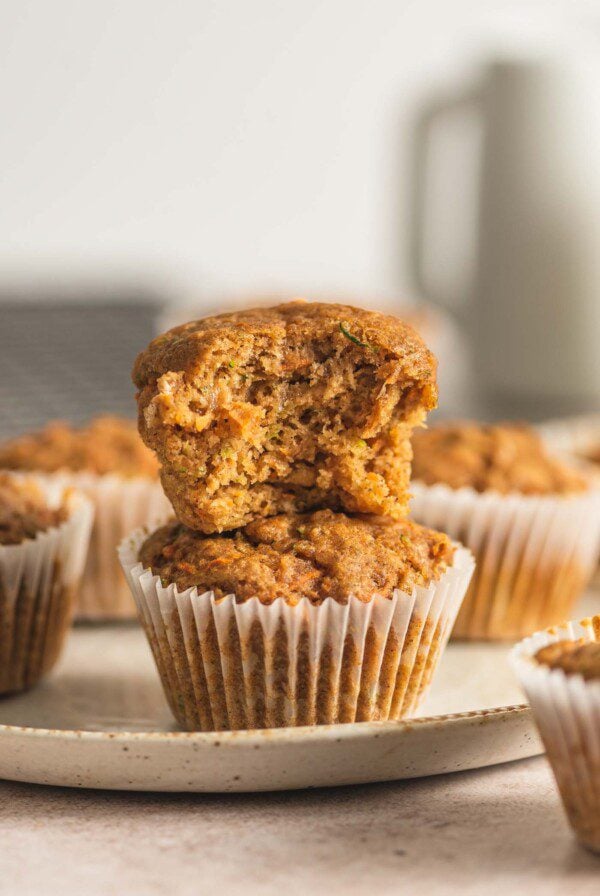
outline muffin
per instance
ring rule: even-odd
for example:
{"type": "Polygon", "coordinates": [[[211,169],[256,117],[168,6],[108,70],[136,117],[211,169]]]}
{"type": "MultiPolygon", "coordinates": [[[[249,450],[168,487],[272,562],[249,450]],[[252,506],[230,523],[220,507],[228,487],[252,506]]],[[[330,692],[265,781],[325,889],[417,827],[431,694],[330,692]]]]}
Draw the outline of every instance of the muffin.
{"type": "Polygon", "coordinates": [[[19,691],[31,687],[52,669],[59,656],[69,627],[85,561],[93,513],[90,501],[74,491],[66,492],[55,484],[33,477],[0,472],[0,694],[19,691]]]}
{"type": "Polygon", "coordinates": [[[536,634],[517,645],[512,654],[513,665],[526,692],[552,767],[569,821],[582,845],[600,853],[600,615],[577,624],[570,623],[536,634]]]}
{"type": "Polygon", "coordinates": [[[456,638],[513,639],[568,617],[591,576],[597,560],[600,529],[600,493],[580,471],[548,453],[536,431],[523,424],[506,423],[495,425],[462,422],[441,424],[414,436],[412,515],[419,523],[441,529],[470,548],[476,556],[477,568],[452,634],[456,638]]]}
{"type": "Polygon", "coordinates": [[[98,620],[135,617],[135,608],[116,557],[116,547],[125,534],[135,527],[155,522],[168,511],[169,506],[158,481],[158,466],[153,454],[140,441],[134,422],[111,416],[94,418],[87,426],[77,428],[64,422],[52,422],[40,431],[19,437],[0,445],[0,469],[42,472],[49,475],[64,487],[73,486],[87,495],[94,505],[95,517],[86,569],[77,605],[77,618],[98,620]]]}
{"type": "Polygon", "coordinates": [[[413,329],[393,317],[344,305],[298,302],[225,314],[185,324],[154,340],[137,358],[132,377],[138,389],[139,427],[143,440],[159,456],[162,483],[180,521],[206,535],[240,528],[256,518],[316,508],[385,515],[396,520],[406,515],[411,454],[410,435],[436,402],[435,360],[413,329]]]}
{"type": "Polygon", "coordinates": [[[326,509],[310,513],[281,515],[255,521],[234,532],[207,536],[173,519],[149,535],[141,529],[121,544],[120,558],[137,603],[170,706],[178,722],[189,731],[276,727],[403,718],[414,711],[430,682],[473,569],[472,556],[443,535],[408,521],[346,515],[326,509]]]}

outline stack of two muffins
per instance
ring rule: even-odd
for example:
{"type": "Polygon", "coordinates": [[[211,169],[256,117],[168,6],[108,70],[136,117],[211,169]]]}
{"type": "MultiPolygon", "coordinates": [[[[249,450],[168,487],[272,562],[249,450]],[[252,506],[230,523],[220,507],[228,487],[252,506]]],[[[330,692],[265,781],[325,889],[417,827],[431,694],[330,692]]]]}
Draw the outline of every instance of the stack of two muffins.
{"type": "Polygon", "coordinates": [[[178,517],[151,534],[138,529],[120,546],[120,559],[135,598],[172,711],[184,728],[206,730],[274,727],[401,718],[413,712],[428,685],[474,569],[471,554],[442,535],[406,520],[411,461],[410,436],[436,402],[435,359],[412,329],[394,318],[345,306],[295,302],[273,308],[217,316],[181,326],[154,340],[136,361],[140,433],[159,458],[163,485],[178,517]]]}

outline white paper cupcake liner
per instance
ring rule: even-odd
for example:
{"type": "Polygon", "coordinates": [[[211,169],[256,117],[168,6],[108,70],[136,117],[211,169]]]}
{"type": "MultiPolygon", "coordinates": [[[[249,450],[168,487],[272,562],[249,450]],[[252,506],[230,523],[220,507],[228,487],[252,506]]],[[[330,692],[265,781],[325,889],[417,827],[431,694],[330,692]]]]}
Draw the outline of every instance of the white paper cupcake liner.
{"type": "Polygon", "coordinates": [[[174,584],[164,588],[159,578],[137,561],[138,550],[148,531],[139,529],[123,541],[118,553],[151,646],[169,704],[178,722],[188,730],[217,730],[279,727],[402,718],[412,714],[426,691],[453,624],[474,567],[472,554],[458,546],[453,566],[428,587],[416,587],[410,595],[396,591],[391,599],[375,595],[366,603],[354,597],[344,606],[330,599],[316,607],[305,597],[294,607],[279,599],[266,606],[256,598],[237,604],[233,595],[217,600],[211,591],[199,595],[196,587],[179,592],[174,584]]]}
{"type": "Polygon", "coordinates": [[[135,528],[146,526],[152,527],[167,514],[172,514],[171,507],[158,481],[147,478],[125,478],[115,474],[72,473],[62,472],[51,478],[64,486],[71,486],[84,493],[92,502],[94,509],[94,519],[87,562],[76,610],[76,620],[101,621],[135,619],[136,609],[117,557],[117,548],[122,539],[135,528]]]}
{"type": "Polygon", "coordinates": [[[600,852],[600,681],[586,681],[579,675],[569,674],[537,663],[533,657],[539,649],[558,640],[583,638],[596,641],[600,641],[600,615],[578,623],[568,623],[534,635],[524,640],[513,649],[511,662],[526,693],[548,755],[568,818],[579,840],[590,849],[600,852]]]}
{"type": "MultiPolygon", "coordinates": [[[[68,497],[69,518],[64,522],[16,545],[0,545],[0,693],[19,691],[32,686],[52,668],[59,656],[72,619],[85,562],[93,516],[93,506],[81,493],[71,492],[68,497]]],[[[28,474],[19,478],[34,479],[46,495],[50,506],[59,506],[64,489],[55,482],[28,474]]]]}
{"type": "Polygon", "coordinates": [[[597,563],[600,540],[600,491],[595,489],[573,497],[504,495],[493,492],[479,493],[470,488],[452,489],[442,484],[428,486],[415,480],[411,485],[411,514],[417,522],[444,532],[470,549],[476,557],[476,570],[455,624],[452,637],[467,639],[517,639],[532,631],[569,618],[576,601],[587,585],[597,563]]]}
{"type": "MultiPolygon", "coordinates": [[[[596,487],[600,487],[600,464],[585,460],[586,455],[593,450],[597,451],[600,445],[600,414],[588,414],[551,420],[539,425],[536,429],[551,452],[561,455],[572,464],[580,465],[595,482],[596,487]]],[[[595,573],[595,582],[600,581],[600,566],[596,566],[595,573]]]]}

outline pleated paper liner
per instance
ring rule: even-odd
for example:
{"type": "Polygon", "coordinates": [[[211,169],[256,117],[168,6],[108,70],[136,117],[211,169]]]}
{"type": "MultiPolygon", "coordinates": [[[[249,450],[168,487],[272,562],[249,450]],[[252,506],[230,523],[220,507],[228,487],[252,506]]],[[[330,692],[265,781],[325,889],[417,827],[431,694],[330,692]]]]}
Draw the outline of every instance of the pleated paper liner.
{"type": "Polygon", "coordinates": [[[444,532],[470,549],[476,557],[476,570],[454,627],[453,637],[462,639],[513,640],[569,617],[577,600],[589,582],[597,563],[600,540],[600,492],[595,489],[575,496],[541,496],[503,495],[494,492],[478,493],[470,488],[452,489],[442,484],[427,486],[420,482],[412,482],[411,514],[417,522],[444,532]]]}
{"type": "Polygon", "coordinates": [[[587,847],[600,853],[600,680],[585,681],[580,675],[567,674],[561,670],[542,665],[533,659],[539,648],[559,640],[584,638],[595,641],[600,641],[600,615],[578,623],[570,622],[533,635],[516,646],[511,656],[511,662],[527,695],[553,770],[566,813],[578,839],[587,847]]]}
{"type": "MultiPolygon", "coordinates": [[[[69,516],[66,521],[16,545],[0,545],[0,693],[20,691],[31,687],[52,669],[61,652],[66,635],[71,625],[85,562],[93,516],[92,504],[80,493],[70,492],[67,499],[69,516]]],[[[57,483],[27,474],[26,479],[35,479],[46,495],[51,506],[58,506],[64,490],[57,483]]]]}
{"type": "MultiPolygon", "coordinates": [[[[562,455],[571,465],[578,465],[594,480],[596,487],[600,487],[600,464],[585,459],[590,452],[600,452],[600,414],[584,415],[567,417],[548,421],[537,427],[539,433],[549,450],[556,454],[562,455]]],[[[596,566],[594,585],[600,585],[600,566],[596,566]]]]}
{"type": "Polygon", "coordinates": [[[179,724],[189,730],[228,730],[278,727],[403,718],[412,714],[425,694],[447,640],[473,570],[472,554],[458,546],[453,566],[428,587],[416,587],[410,595],[396,591],[391,599],[375,595],[365,602],[353,597],[344,606],[329,598],[319,606],[312,605],[306,597],[293,607],[280,598],[265,606],[256,598],[237,604],[233,595],[217,600],[212,592],[198,594],[196,587],[179,592],[174,584],[164,587],[159,579],[137,561],[138,549],[148,533],[140,529],[124,540],[119,549],[120,559],[137,604],[169,704],[179,724]]]}
{"type": "Polygon", "coordinates": [[[71,486],[84,493],[91,501],[94,507],[94,519],[87,562],[76,612],[76,619],[90,621],[126,620],[136,618],[136,607],[118,561],[117,548],[122,539],[133,529],[143,526],[152,526],[172,510],[159,482],[148,478],[126,478],[116,474],[71,473],[64,471],[53,477],[64,486],[71,486]]]}

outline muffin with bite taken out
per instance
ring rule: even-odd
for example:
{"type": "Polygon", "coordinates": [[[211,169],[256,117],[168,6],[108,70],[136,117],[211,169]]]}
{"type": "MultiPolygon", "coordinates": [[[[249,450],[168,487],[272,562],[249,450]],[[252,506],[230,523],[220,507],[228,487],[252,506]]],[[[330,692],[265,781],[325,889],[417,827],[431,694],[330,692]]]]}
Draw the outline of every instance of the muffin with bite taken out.
{"type": "Polygon", "coordinates": [[[270,308],[257,308],[210,317],[179,326],[154,340],[138,357],[132,374],[138,390],[139,428],[143,440],[159,457],[163,485],[179,519],[191,528],[210,534],[236,529],[257,518],[326,508],[336,511],[377,514],[396,519],[406,515],[411,454],[410,437],[414,427],[420,425],[437,400],[435,360],[413,328],[391,316],[344,305],[296,301],[270,308]]]}

